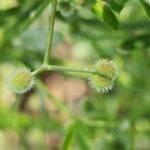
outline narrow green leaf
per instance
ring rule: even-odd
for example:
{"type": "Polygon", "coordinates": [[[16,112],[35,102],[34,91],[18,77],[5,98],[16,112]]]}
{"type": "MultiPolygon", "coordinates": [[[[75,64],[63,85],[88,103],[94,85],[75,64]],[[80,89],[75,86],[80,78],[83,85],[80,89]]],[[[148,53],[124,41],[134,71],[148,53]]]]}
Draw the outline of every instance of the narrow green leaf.
{"type": "Polygon", "coordinates": [[[73,123],[69,125],[71,126],[69,126],[67,131],[63,142],[62,147],[61,149],[64,150],[72,150],[72,148],[71,148],[75,133],[77,124],[75,123],[77,122],[73,122],[73,123]]]}
{"type": "MultiPolygon", "coordinates": [[[[10,26],[8,26],[4,32],[3,37],[2,45],[3,45],[7,44],[10,39],[21,33],[35,21],[46,8],[46,6],[47,8],[49,3],[50,1],[51,0],[46,0],[42,2],[40,1],[42,0],[34,0],[28,7],[28,4],[25,5],[24,2],[29,3],[25,1],[20,1],[19,4],[20,4],[18,8],[20,10],[16,10],[15,15],[17,12],[18,16],[17,14],[17,20],[15,20],[13,24],[10,26]],[[31,12],[35,12],[34,15],[30,15],[33,13],[31,12]]],[[[0,15],[1,17],[1,13],[0,15]]],[[[1,22],[1,18],[0,20],[1,22]]]]}
{"type": "Polygon", "coordinates": [[[67,115],[68,113],[68,116],[72,117],[73,115],[71,113],[64,104],[63,102],[62,104],[62,101],[53,95],[43,83],[39,80],[37,80],[36,83],[37,87],[41,92],[45,94],[45,96],[46,96],[56,105],[59,110],[66,113],[67,115]]]}
{"type": "Polygon", "coordinates": [[[121,44],[121,48],[124,50],[129,51],[136,50],[138,45],[139,46],[141,47],[139,48],[146,49],[150,47],[150,34],[140,34],[142,35],[137,35],[124,40],[121,44]]]}
{"type": "Polygon", "coordinates": [[[82,131],[78,132],[77,136],[79,136],[77,138],[79,139],[77,139],[80,146],[80,149],[83,150],[91,150],[90,142],[86,134],[84,134],[82,131]]]}
{"type": "Polygon", "coordinates": [[[98,2],[94,5],[92,10],[95,15],[96,15],[98,19],[100,19],[113,29],[117,30],[119,27],[118,21],[115,15],[111,10],[106,3],[101,1],[102,0],[98,0],[100,1],[96,1],[98,2]]]}
{"type": "Polygon", "coordinates": [[[150,0],[140,0],[140,1],[144,8],[150,20],[150,0]]]}
{"type": "Polygon", "coordinates": [[[106,2],[110,7],[112,10],[118,13],[120,13],[122,9],[123,9],[125,5],[128,0],[106,0],[106,2]]]}

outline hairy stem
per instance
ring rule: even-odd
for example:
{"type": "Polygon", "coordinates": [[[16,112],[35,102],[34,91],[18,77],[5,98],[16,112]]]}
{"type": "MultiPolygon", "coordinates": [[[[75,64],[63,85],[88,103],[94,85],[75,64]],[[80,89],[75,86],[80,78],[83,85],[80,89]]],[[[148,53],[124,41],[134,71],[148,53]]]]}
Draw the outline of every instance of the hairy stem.
{"type": "Polygon", "coordinates": [[[52,48],[53,35],[54,29],[55,20],[57,5],[57,1],[59,0],[52,0],[52,5],[51,12],[49,18],[49,26],[48,41],[48,46],[46,52],[45,53],[44,60],[43,64],[44,62],[44,66],[46,64],[49,64],[51,50],[52,48]]]}
{"type": "Polygon", "coordinates": [[[54,71],[69,72],[84,73],[89,74],[96,74],[94,71],[82,69],[70,68],[71,67],[57,66],[50,65],[47,65],[43,66],[40,68],[34,71],[32,74],[34,76],[45,71],[54,71]]]}

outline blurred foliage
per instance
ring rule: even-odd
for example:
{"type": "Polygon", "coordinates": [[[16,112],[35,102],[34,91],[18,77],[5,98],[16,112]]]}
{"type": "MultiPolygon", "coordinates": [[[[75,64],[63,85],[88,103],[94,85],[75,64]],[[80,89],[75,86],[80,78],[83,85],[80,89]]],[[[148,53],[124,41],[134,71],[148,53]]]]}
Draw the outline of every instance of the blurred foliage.
{"type": "Polygon", "coordinates": [[[88,67],[101,57],[107,57],[113,59],[118,66],[119,75],[113,91],[103,95],[95,93],[89,89],[85,81],[84,76],[80,79],[78,75],[72,74],[60,74],[53,72],[42,74],[39,77],[47,86],[52,95],[47,99],[38,85],[34,90],[22,96],[15,96],[7,87],[8,73],[13,65],[30,67],[32,70],[38,67],[42,62],[43,54],[46,47],[48,26],[48,15],[50,8],[51,0],[0,0],[0,150],[28,150],[67,149],[76,150],[80,149],[87,150],[149,150],[150,146],[150,64],[150,24],[149,20],[150,12],[149,0],[104,0],[107,7],[107,16],[103,20],[98,8],[95,14],[92,9],[100,0],[60,0],[66,3],[58,7],[53,46],[52,58],[51,63],[54,64],[79,67],[84,66],[88,67]],[[58,110],[49,100],[54,99],[55,96],[60,98],[72,112],[83,119],[87,118],[91,120],[87,125],[76,122],[70,121],[66,115],[58,110]],[[114,17],[118,23],[118,27],[114,23],[114,17]],[[114,28],[119,30],[114,30],[110,28],[114,28]]]}

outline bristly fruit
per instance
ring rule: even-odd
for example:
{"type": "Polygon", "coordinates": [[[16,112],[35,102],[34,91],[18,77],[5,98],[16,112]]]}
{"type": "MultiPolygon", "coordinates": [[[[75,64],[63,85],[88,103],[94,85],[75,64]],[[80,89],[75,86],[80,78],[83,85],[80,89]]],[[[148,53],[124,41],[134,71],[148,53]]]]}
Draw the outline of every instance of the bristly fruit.
{"type": "Polygon", "coordinates": [[[106,59],[102,59],[98,61],[95,65],[93,69],[94,74],[90,76],[90,82],[89,82],[93,89],[100,93],[104,93],[107,92],[112,89],[114,82],[115,78],[116,80],[117,74],[117,70],[115,64],[114,65],[113,61],[106,59]]]}
{"type": "Polygon", "coordinates": [[[11,89],[17,94],[21,94],[25,93],[33,88],[34,82],[34,76],[33,78],[32,74],[29,69],[25,68],[18,68],[20,69],[15,69],[11,74],[9,80],[9,84],[11,89]]]}

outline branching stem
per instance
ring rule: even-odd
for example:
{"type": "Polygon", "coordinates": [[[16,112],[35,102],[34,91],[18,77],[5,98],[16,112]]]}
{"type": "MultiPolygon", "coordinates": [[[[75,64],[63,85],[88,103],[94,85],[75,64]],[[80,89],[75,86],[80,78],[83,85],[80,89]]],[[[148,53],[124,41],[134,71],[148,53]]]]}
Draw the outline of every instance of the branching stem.
{"type": "Polygon", "coordinates": [[[96,74],[94,71],[82,69],[78,69],[74,68],[75,69],[71,68],[62,66],[60,66],[47,65],[43,66],[40,68],[34,71],[32,74],[34,76],[45,71],[53,71],[68,72],[82,73],[91,74],[96,74]]]}
{"type": "MultiPolygon", "coordinates": [[[[106,78],[109,79],[106,75],[95,72],[97,71],[84,69],[72,68],[63,66],[59,66],[51,65],[49,63],[52,46],[53,36],[55,20],[57,5],[58,0],[52,0],[52,6],[50,15],[49,20],[49,25],[48,42],[48,46],[44,56],[43,65],[42,65],[37,69],[33,72],[32,73],[33,76],[35,76],[43,72],[48,71],[54,71],[67,72],[82,73],[87,74],[98,75],[106,78]]],[[[39,81],[38,80],[37,84],[40,90],[44,92],[51,100],[52,98],[53,103],[57,106],[60,111],[67,113],[69,117],[73,120],[82,124],[86,124],[88,126],[104,127],[107,125],[105,121],[97,121],[93,122],[93,121],[87,119],[83,119],[71,113],[63,103],[61,103],[61,101],[53,96],[45,86],[39,81]]]]}

